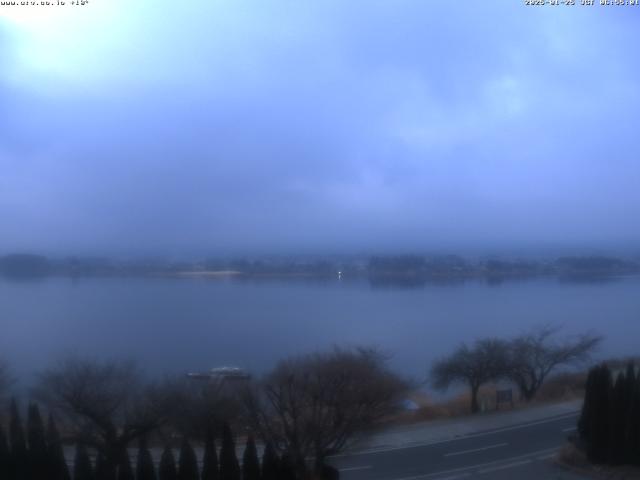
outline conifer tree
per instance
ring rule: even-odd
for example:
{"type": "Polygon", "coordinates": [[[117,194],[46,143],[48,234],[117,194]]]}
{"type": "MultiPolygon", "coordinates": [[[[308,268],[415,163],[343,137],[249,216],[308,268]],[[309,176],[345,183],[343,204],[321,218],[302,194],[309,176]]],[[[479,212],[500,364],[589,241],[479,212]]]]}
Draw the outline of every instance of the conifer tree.
{"type": "Polygon", "coordinates": [[[186,438],[184,438],[181,447],[180,452],[178,474],[179,480],[199,480],[198,464],[196,455],[193,448],[186,438]]]}
{"type": "Polygon", "coordinates": [[[271,443],[269,441],[265,447],[262,458],[262,480],[279,480],[279,459],[271,443]]]}
{"type": "Polygon", "coordinates": [[[25,436],[19,411],[16,400],[12,399],[10,410],[10,419],[9,434],[11,458],[10,463],[10,474],[16,480],[29,480],[28,463],[28,454],[25,436]]]}
{"type": "Polygon", "coordinates": [[[634,391],[630,412],[628,425],[627,446],[627,462],[634,465],[640,465],[640,371],[637,376],[634,391]]]}
{"type": "Polygon", "coordinates": [[[94,474],[96,480],[106,480],[108,476],[105,470],[105,459],[103,454],[99,451],[98,451],[95,459],[94,474]]]}
{"type": "Polygon", "coordinates": [[[162,453],[160,462],[159,467],[158,476],[159,480],[177,480],[178,478],[175,460],[172,449],[168,445],[162,453]]]}
{"type": "Polygon", "coordinates": [[[117,470],[106,457],[103,452],[98,452],[96,459],[95,466],[95,476],[96,480],[116,480],[117,470]]]}
{"type": "Polygon", "coordinates": [[[278,480],[296,480],[295,466],[291,455],[286,452],[282,456],[280,462],[278,480]]]}
{"type": "Polygon", "coordinates": [[[0,424],[0,479],[5,478],[9,478],[10,470],[10,452],[9,447],[6,436],[2,427],[0,424]]]}
{"type": "Polygon", "coordinates": [[[117,480],[135,480],[134,474],[132,469],[129,455],[126,449],[122,454],[119,463],[118,467],[117,480]]]}
{"type": "Polygon", "coordinates": [[[117,480],[117,466],[119,465],[114,465],[111,461],[103,452],[99,451],[96,458],[95,473],[96,480],[117,480]]]}
{"type": "Polygon", "coordinates": [[[260,480],[260,466],[256,447],[254,439],[252,435],[248,435],[246,444],[243,456],[242,475],[243,480],[260,480]]]}
{"type": "Polygon", "coordinates": [[[596,403],[596,387],[597,377],[599,373],[599,366],[590,369],[586,381],[584,399],[580,417],[578,423],[578,432],[580,437],[584,444],[589,444],[592,438],[593,416],[593,410],[596,403]]]}
{"type": "Polygon", "coordinates": [[[156,480],[156,474],[152,456],[148,448],[144,437],[140,439],[136,467],[136,480],[156,480]]]}
{"type": "Polygon", "coordinates": [[[70,474],[64,454],[63,446],[53,417],[50,413],[48,420],[47,433],[48,462],[50,471],[50,480],[70,480],[70,474]]]}
{"type": "Polygon", "coordinates": [[[205,446],[203,460],[203,464],[201,478],[203,480],[219,480],[219,468],[214,436],[212,431],[209,427],[206,434],[205,446]]]}
{"type": "Polygon", "coordinates": [[[220,454],[220,480],[240,480],[240,469],[235,448],[235,444],[231,430],[228,424],[226,422],[223,427],[223,433],[222,444],[220,454]]]}
{"type": "Polygon", "coordinates": [[[637,380],[635,368],[631,361],[627,366],[625,374],[625,396],[626,402],[625,406],[624,439],[624,447],[622,457],[623,463],[632,464],[634,460],[634,448],[636,431],[633,426],[636,413],[635,400],[636,402],[636,386],[637,380]]]}
{"type": "Polygon", "coordinates": [[[90,459],[87,451],[85,447],[81,444],[77,444],[74,462],[74,471],[73,480],[94,480],[94,474],[90,459]]]}
{"type": "Polygon", "coordinates": [[[34,404],[30,404],[28,408],[27,425],[28,455],[29,471],[31,480],[48,480],[50,476],[48,461],[48,454],[44,426],[38,406],[34,404]]]}
{"type": "Polygon", "coordinates": [[[587,454],[590,460],[594,463],[601,464],[607,462],[609,437],[610,430],[609,423],[610,410],[609,406],[610,402],[612,386],[611,372],[607,366],[603,364],[598,369],[597,375],[594,379],[594,394],[592,412],[590,416],[590,439],[587,445],[587,454]]]}
{"type": "Polygon", "coordinates": [[[612,465],[618,465],[624,462],[626,419],[627,414],[626,379],[624,373],[619,373],[611,393],[609,408],[609,431],[608,454],[608,463],[612,465]]]}

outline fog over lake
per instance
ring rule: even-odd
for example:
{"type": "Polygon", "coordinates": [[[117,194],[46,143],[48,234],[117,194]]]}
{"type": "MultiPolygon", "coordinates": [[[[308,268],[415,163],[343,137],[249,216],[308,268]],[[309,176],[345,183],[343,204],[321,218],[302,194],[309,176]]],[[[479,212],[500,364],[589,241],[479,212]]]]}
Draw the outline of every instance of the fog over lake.
{"type": "Polygon", "coordinates": [[[540,324],[562,325],[567,335],[595,329],[606,337],[598,356],[635,355],[640,331],[640,277],[631,276],[596,282],[564,282],[551,277],[496,283],[474,280],[445,284],[429,284],[413,288],[371,286],[366,280],[350,281],[255,281],[154,278],[72,278],[56,277],[30,281],[0,280],[0,317],[3,323],[0,350],[24,385],[29,383],[32,375],[68,351],[101,357],[128,357],[136,359],[145,372],[154,375],[202,370],[221,365],[239,365],[259,375],[285,356],[338,345],[377,345],[391,354],[392,367],[417,379],[424,379],[432,359],[447,353],[460,342],[491,335],[510,336],[540,324]]]}

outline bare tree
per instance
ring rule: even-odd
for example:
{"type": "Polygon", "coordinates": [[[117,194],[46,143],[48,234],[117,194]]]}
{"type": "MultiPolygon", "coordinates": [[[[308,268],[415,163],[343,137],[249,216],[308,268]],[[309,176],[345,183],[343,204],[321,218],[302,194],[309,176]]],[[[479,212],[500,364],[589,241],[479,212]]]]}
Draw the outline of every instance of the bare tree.
{"type": "Polygon", "coordinates": [[[68,424],[72,426],[74,440],[95,448],[103,454],[108,466],[116,466],[129,443],[157,428],[162,419],[151,403],[146,401],[147,397],[134,364],[130,362],[108,361],[103,362],[70,356],[54,367],[41,374],[39,383],[33,393],[53,410],[65,416],[68,424]]]}
{"type": "Polygon", "coordinates": [[[181,377],[167,377],[162,381],[150,387],[149,392],[150,397],[156,411],[161,412],[166,421],[166,426],[172,430],[190,438],[204,440],[208,431],[221,431],[224,422],[232,422],[241,415],[242,406],[238,399],[239,395],[232,387],[220,382],[195,380],[181,377]]]}
{"type": "Polygon", "coordinates": [[[246,393],[245,402],[251,424],[264,441],[270,443],[291,458],[299,474],[303,477],[308,474],[307,458],[314,458],[316,470],[322,469],[326,457],[342,450],[358,432],[368,427],[397,408],[400,400],[407,387],[406,383],[388,369],[385,358],[375,349],[336,349],[330,352],[294,357],[283,361],[257,386],[246,393]]]}
{"type": "Polygon", "coordinates": [[[529,401],[533,399],[547,377],[556,367],[579,364],[589,360],[590,356],[602,340],[601,336],[591,333],[587,333],[574,338],[566,338],[559,341],[553,337],[560,331],[558,327],[543,326],[515,338],[510,343],[509,377],[517,386],[523,399],[529,401]]]}
{"type": "Polygon", "coordinates": [[[507,374],[508,358],[508,345],[505,341],[495,338],[479,339],[470,347],[463,343],[452,355],[436,361],[431,370],[431,380],[434,387],[441,390],[445,390],[453,383],[465,383],[469,386],[471,395],[471,412],[476,413],[480,410],[478,400],[478,392],[480,387],[487,382],[499,379],[507,374]]]}

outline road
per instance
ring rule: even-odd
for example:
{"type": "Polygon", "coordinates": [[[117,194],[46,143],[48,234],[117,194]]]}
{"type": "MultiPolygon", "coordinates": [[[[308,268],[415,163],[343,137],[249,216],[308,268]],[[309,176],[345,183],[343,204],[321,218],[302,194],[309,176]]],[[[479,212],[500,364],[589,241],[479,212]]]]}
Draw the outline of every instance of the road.
{"type": "Polygon", "coordinates": [[[334,457],[330,460],[340,471],[342,480],[423,480],[494,479],[542,480],[549,479],[576,480],[582,477],[560,468],[553,463],[552,458],[557,449],[566,443],[566,438],[575,429],[578,413],[572,413],[536,421],[497,429],[444,441],[351,453],[334,457]]]}

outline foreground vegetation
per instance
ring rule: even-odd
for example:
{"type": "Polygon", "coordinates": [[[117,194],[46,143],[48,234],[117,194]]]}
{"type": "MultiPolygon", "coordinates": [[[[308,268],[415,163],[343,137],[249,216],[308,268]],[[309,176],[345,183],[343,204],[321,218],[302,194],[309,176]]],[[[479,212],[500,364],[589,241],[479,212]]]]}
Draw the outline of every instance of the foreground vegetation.
{"type": "Polygon", "coordinates": [[[31,396],[50,411],[50,434],[45,437],[38,407],[30,404],[26,439],[22,431],[18,405],[13,400],[9,417],[9,440],[0,442],[0,466],[9,480],[39,480],[50,477],[54,462],[60,463],[62,443],[78,445],[73,469],[75,479],[127,480],[135,477],[126,451],[134,445],[139,444],[137,478],[154,478],[142,476],[142,471],[151,471],[146,445],[153,444],[165,447],[158,469],[159,479],[219,478],[223,480],[337,478],[337,472],[326,464],[326,458],[344,449],[357,433],[398,409],[408,384],[387,368],[385,357],[373,349],[335,349],[328,352],[289,358],[281,362],[261,381],[237,384],[225,379],[201,382],[180,378],[170,378],[149,384],[142,381],[134,365],[128,362],[100,362],[75,357],[69,358],[41,374],[31,396]],[[236,457],[232,428],[245,434],[246,445],[242,468],[236,457]],[[191,443],[205,444],[204,463],[200,471],[191,443]],[[260,467],[253,436],[257,436],[265,449],[260,467]],[[179,446],[180,454],[176,470],[172,449],[179,446]],[[54,416],[58,419],[62,436],[57,437],[54,416]],[[215,439],[221,439],[222,448],[216,452],[215,439]],[[219,469],[215,464],[219,455],[219,469]]]}
{"type": "MultiPolygon", "coordinates": [[[[337,478],[337,472],[327,465],[327,458],[342,451],[363,432],[396,415],[409,392],[410,384],[388,368],[386,357],[373,348],[336,348],[330,351],[286,358],[260,380],[214,378],[204,381],[175,377],[153,382],[144,381],[133,363],[124,361],[97,361],[72,356],[42,372],[30,393],[26,433],[22,429],[18,402],[12,401],[7,423],[0,420],[0,469],[8,480],[44,480],[60,469],[59,479],[69,478],[62,467],[62,444],[75,445],[74,479],[119,480],[155,478],[155,469],[147,445],[165,448],[156,471],[160,479],[219,478],[225,480],[268,478],[271,470],[279,472],[275,478],[308,479],[337,478]],[[232,430],[238,431],[246,444],[243,462],[238,462],[232,430]],[[34,401],[45,407],[49,417],[46,433],[38,408],[34,401]],[[192,445],[205,445],[201,469],[192,445]],[[132,466],[127,451],[138,445],[136,468],[132,466]],[[265,448],[261,467],[254,438],[265,448]],[[180,452],[177,465],[172,452],[178,448],[180,452]],[[219,452],[215,446],[216,440],[222,443],[219,452]],[[2,431],[8,431],[8,441],[2,431]]],[[[443,389],[456,381],[469,385],[471,413],[479,412],[478,392],[490,381],[507,381],[516,386],[523,401],[528,402],[535,398],[551,373],[561,367],[585,362],[601,340],[598,335],[588,334],[573,338],[558,338],[558,329],[546,327],[509,339],[480,339],[470,346],[462,345],[449,356],[438,361],[432,367],[432,384],[443,389]]],[[[8,371],[0,365],[0,394],[10,386],[8,371]]]]}
{"type": "MultiPolygon", "coordinates": [[[[38,406],[32,403],[28,409],[26,435],[16,403],[11,403],[9,440],[0,427],[0,477],[4,480],[83,480],[285,480],[296,478],[296,471],[288,455],[279,456],[271,444],[266,444],[260,461],[253,436],[247,436],[241,465],[237,457],[235,442],[229,426],[225,424],[222,430],[222,445],[218,454],[213,433],[208,433],[204,446],[204,452],[199,462],[193,447],[186,437],[181,441],[177,462],[172,447],[165,447],[157,463],[154,459],[143,436],[139,441],[134,463],[128,450],[123,450],[117,458],[110,458],[100,449],[93,449],[95,460],[91,459],[89,451],[91,447],[82,442],[77,442],[71,468],[65,458],[62,441],[52,415],[45,430],[38,406]]],[[[337,478],[336,473],[328,466],[321,471],[323,478],[337,478]]]]}
{"type": "Polygon", "coordinates": [[[640,465],[640,371],[632,364],[617,372],[611,370],[608,365],[603,364],[591,369],[587,379],[584,403],[578,425],[577,446],[584,451],[592,463],[616,466],[625,464],[640,465]]]}

